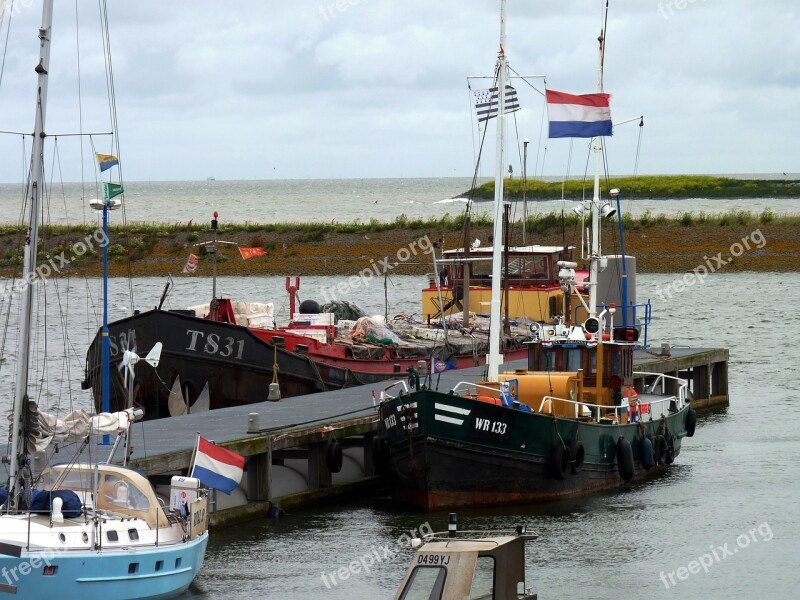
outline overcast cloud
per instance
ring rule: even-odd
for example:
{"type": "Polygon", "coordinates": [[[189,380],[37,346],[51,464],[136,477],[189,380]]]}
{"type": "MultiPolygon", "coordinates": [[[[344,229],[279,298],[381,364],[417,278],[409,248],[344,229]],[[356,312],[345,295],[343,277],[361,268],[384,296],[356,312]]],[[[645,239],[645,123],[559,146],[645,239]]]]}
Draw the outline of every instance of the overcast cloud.
{"type": "MultiPolygon", "coordinates": [[[[464,176],[472,173],[476,135],[465,76],[491,74],[498,46],[498,0],[338,0],[294,0],[290,2],[240,0],[235,2],[110,0],[109,15],[121,145],[126,179],[205,179],[464,176]]],[[[799,171],[793,135],[797,130],[800,99],[800,27],[796,0],[611,0],[605,80],[615,122],[645,114],[640,173],[766,173],[799,171]]],[[[522,74],[545,74],[550,88],[577,93],[596,91],[597,39],[601,25],[601,0],[508,1],[508,54],[512,68],[522,74]]],[[[40,2],[16,0],[0,95],[0,130],[31,131],[40,2]]],[[[78,132],[75,2],[57,2],[47,132],[78,132]]],[[[79,0],[83,131],[108,131],[104,75],[95,0],[79,0]]],[[[523,110],[509,123],[512,146],[526,136],[531,140],[528,170],[543,172],[535,167],[543,100],[531,87],[518,83],[523,110]]],[[[632,174],[639,131],[634,124],[618,127],[608,145],[611,174],[632,174]]],[[[0,139],[0,181],[19,181],[24,162],[19,137],[0,139]]],[[[568,140],[545,141],[544,175],[561,176],[567,168],[568,140]]],[[[79,179],[78,141],[63,138],[58,142],[65,180],[79,179]]],[[[586,162],[585,142],[576,145],[570,173],[581,174],[586,162]]],[[[508,162],[520,168],[515,148],[510,148],[508,162]]],[[[487,159],[482,174],[491,175],[492,158],[487,159]]],[[[96,139],[98,152],[108,151],[100,137],[96,139]]],[[[5,43],[8,14],[0,38],[5,43]]]]}

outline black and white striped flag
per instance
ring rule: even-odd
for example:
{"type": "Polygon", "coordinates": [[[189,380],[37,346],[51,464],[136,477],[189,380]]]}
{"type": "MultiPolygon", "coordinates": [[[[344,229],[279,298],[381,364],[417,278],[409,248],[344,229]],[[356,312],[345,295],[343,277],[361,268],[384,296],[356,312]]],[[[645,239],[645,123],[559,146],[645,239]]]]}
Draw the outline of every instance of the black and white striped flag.
{"type": "MultiPolygon", "coordinates": [[[[498,95],[498,87],[480,90],[473,90],[473,96],[479,122],[484,122],[497,116],[499,100],[498,95]]],[[[505,103],[505,110],[506,114],[516,111],[520,109],[516,91],[512,86],[506,84],[505,103]]]]}

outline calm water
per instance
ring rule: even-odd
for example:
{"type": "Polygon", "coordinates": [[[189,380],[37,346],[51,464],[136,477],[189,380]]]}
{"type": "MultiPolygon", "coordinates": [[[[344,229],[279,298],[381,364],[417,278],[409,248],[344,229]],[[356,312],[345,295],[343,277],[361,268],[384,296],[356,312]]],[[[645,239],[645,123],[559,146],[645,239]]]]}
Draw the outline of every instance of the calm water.
{"type": "MultiPolygon", "coordinates": [[[[411,218],[440,217],[447,213],[455,216],[464,213],[464,200],[454,198],[469,189],[471,180],[466,178],[432,178],[428,179],[354,179],[161,182],[126,182],[126,217],[128,221],[167,222],[208,221],[214,211],[219,211],[221,220],[231,222],[348,222],[358,220],[366,222],[373,218],[385,221],[404,214],[411,218]]],[[[692,199],[672,201],[637,199],[623,200],[622,209],[635,216],[649,210],[652,214],[676,215],[688,211],[714,213],[743,210],[759,213],[766,208],[778,213],[800,213],[800,201],[796,199],[744,199],[722,200],[692,199]]],[[[88,207],[88,199],[98,197],[101,192],[94,186],[69,183],[51,190],[45,212],[45,221],[55,224],[94,222],[97,218],[88,207]]],[[[22,191],[19,185],[0,184],[0,223],[19,221],[22,191]]],[[[529,214],[559,212],[563,207],[561,201],[541,201],[529,203],[529,214]]],[[[476,203],[474,210],[478,214],[492,211],[492,202],[476,203]]],[[[112,223],[122,222],[120,212],[112,214],[112,223]]],[[[521,202],[515,207],[515,215],[520,218],[522,210],[521,202]]],[[[573,207],[574,202],[567,202],[567,211],[573,207]]]]}
{"type": "MultiPolygon", "coordinates": [[[[640,275],[639,299],[653,298],[655,317],[650,336],[656,343],[666,339],[677,345],[730,347],[730,378],[731,407],[702,417],[695,438],[686,439],[678,462],[662,477],[612,492],[556,504],[459,513],[462,528],[509,527],[523,522],[542,536],[528,548],[529,585],[544,599],[571,597],[599,599],[636,598],[797,598],[800,522],[797,505],[800,446],[799,407],[800,384],[792,371],[800,361],[800,328],[783,307],[800,293],[800,274],[719,273],[664,302],[655,293],[674,279],[673,275],[640,275]],[[678,581],[676,570],[707,554],[713,562],[707,570],[678,581]],[[676,585],[668,584],[671,571],[676,585]]],[[[391,598],[413,553],[395,542],[404,533],[429,521],[438,531],[446,528],[446,513],[417,514],[379,497],[290,515],[280,521],[261,521],[213,533],[205,566],[186,597],[228,600],[234,588],[238,599],[338,600],[391,598]],[[387,545],[395,558],[377,564],[368,574],[359,573],[329,589],[320,577],[387,545]]],[[[275,299],[277,307],[285,306],[282,278],[227,278],[219,286],[233,296],[256,300],[275,299]]],[[[390,314],[417,309],[419,278],[395,276],[390,314]]],[[[172,308],[207,300],[211,282],[201,279],[179,279],[170,302],[172,308]]],[[[139,309],[156,304],[162,280],[148,278],[135,281],[139,309]]],[[[73,279],[69,293],[62,280],[61,299],[84,312],[85,283],[73,279]]],[[[112,283],[112,315],[119,317],[129,305],[126,283],[116,279],[112,283]]],[[[383,288],[377,285],[364,291],[359,302],[368,312],[383,313],[383,288]]],[[[303,278],[300,296],[307,298],[336,279],[303,278]]],[[[85,325],[74,329],[71,344],[79,356],[86,347],[85,325]]],[[[73,389],[81,372],[81,359],[71,367],[73,389]]],[[[5,389],[11,374],[4,363],[0,373],[5,389]]],[[[62,344],[54,333],[48,337],[51,347],[62,344]]],[[[80,391],[74,392],[76,406],[83,402],[80,391]]],[[[56,298],[51,286],[48,305],[56,298]]]]}

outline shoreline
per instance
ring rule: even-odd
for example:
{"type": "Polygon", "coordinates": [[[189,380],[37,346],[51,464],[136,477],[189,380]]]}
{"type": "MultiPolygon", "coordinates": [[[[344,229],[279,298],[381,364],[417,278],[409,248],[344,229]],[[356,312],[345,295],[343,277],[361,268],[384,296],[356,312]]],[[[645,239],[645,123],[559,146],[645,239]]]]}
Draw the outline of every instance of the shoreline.
{"type": "MultiPolygon", "coordinates": [[[[792,198],[800,198],[800,179],[742,179],[720,176],[694,175],[663,175],[657,176],[616,177],[602,180],[602,187],[606,196],[605,190],[619,188],[624,199],[646,198],[652,200],[695,199],[792,198]]],[[[523,199],[523,193],[531,200],[559,200],[563,197],[570,198],[580,198],[587,189],[591,197],[593,181],[589,179],[568,179],[562,183],[531,179],[524,183],[521,179],[505,179],[504,184],[505,196],[512,199],[523,199]]],[[[494,182],[490,181],[464,192],[459,198],[472,198],[477,201],[494,199],[494,182]]]]}
{"type": "MultiPolygon", "coordinates": [[[[423,275],[434,271],[429,252],[431,243],[443,236],[445,248],[461,247],[461,219],[447,218],[429,221],[400,219],[392,223],[308,224],[221,224],[217,238],[246,247],[264,248],[267,255],[243,260],[236,246],[219,246],[218,275],[259,276],[291,275],[310,276],[353,276],[367,268],[380,271],[383,264],[390,264],[392,274],[423,275]]],[[[639,273],[689,272],[722,256],[726,262],[718,268],[727,272],[744,271],[779,272],[800,271],[800,216],[777,216],[767,211],[759,215],[741,212],[713,216],[687,213],[676,219],[647,214],[637,218],[623,217],[626,253],[637,257],[637,269],[639,273]]],[[[191,252],[199,257],[198,275],[211,275],[211,259],[195,245],[213,238],[206,225],[129,224],[126,231],[117,226],[110,229],[109,276],[159,276],[180,274],[191,252]]],[[[102,250],[92,236],[98,233],[93,227],[44,227],[40,240],[39,273],[44,276],[102,276],[102,250]]],[[[528,244],[581,246],[582,224],[574,215],[565,218],[563,235],[560,215],[550,214],[528,219],[528,244]]],[[[0,227],[0,277],[18,277],[21,270],[21,246],[26,232],[18,227],[0,227]]],[[[603,225],[604,253],[619,254],[618,223],[614,220],[603,225]]],[[[485,247],[492,232],[490,223],[476,219],[472,222],[470,239],[480,239],[485,247]]],[[[514,223],[511,245],[521,244],[521,224],[514,223]]]]}

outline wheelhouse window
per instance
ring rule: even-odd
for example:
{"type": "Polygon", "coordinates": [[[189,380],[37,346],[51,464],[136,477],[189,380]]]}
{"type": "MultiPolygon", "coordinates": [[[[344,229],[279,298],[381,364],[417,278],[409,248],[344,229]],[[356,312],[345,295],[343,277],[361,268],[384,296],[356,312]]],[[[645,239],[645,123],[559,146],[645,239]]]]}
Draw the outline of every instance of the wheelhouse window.
{"type": "Polygon", "coordinates": [[[488,556],[480,556],[477,558],[469,600],[492,600],[496,597],[494,593],[495,585],[495,561],[494,557],[488,556]]]}
{"type": "Polygon", "coordinates": [[[544,371],[556,371],[556,354],[555,350],[543,350],[540,355],[540,361],[539,370],[544,371]]]}
{"type": "Polygon", "coordinates": [[[446,569],[443,567],[417,566],[412,573],[399,600],[440,600],[442,597],[446,575],[446,569]]]}
{"type": "Polygon", "coordinates": [[[579,371],[582,367],[582,349],[578,348],[573,349],[567,349],[564,353],[564,371],[579,371]]]}

